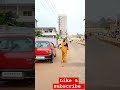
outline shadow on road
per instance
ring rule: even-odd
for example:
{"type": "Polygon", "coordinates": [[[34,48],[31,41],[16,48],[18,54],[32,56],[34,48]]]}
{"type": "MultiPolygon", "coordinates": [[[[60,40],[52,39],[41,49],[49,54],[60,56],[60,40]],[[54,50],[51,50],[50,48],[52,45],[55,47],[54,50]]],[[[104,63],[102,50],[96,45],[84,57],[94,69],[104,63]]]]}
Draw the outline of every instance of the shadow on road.
{"type": "Polygon", "coordinates": [[[43,63],[41,64],[46,63],[51,63],[51,62],[46,60],[44,61],[40,60],[42,61],[36,61],[36,63],[43,63]]]}
{"type": "MultiPolygon", "coordinates": [[[[10,87],[15,88],[17,87],[22,88],[27,88],[25,87],[30,88],[34,88],[35,86],[35,80],[25,80],[19,81],[20,80],[16,81],[0,81],[0,88],[10,88],[10,87]]],[[[0,89],[0,90],[1,90],[2,89],[0,89]]]]}

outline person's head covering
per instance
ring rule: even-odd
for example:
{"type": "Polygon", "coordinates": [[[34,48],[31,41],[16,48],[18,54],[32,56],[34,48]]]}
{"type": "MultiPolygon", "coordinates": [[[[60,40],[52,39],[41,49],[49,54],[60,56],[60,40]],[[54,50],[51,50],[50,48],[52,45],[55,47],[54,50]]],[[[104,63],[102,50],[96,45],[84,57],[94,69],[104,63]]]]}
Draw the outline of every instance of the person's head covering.
{"type": "Polygon", "coordinates": [[[64,38],[63,41],[64,42],[67,40],[64,38]]]}
{"type": "Polygon", "coordinates": [[[68,39],[64,38],[63,41],[64,42],[68,39]]]}

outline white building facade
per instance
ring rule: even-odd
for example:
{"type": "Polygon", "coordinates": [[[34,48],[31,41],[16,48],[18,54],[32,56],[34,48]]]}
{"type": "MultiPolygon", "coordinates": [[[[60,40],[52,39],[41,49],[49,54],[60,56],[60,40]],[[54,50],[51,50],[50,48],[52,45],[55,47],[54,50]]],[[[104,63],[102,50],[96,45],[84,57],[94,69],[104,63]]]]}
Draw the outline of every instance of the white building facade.
{"type": "Polygon", "coordinates": [[[57,45],[57,41],[58,42],[56,37],[57,33],[56,28],[54,27],[39,27],[41,28],[36,28],[37,31],[41,31],[42,32],[42,36],[35,39],[37,40],[41,40],[50,41],[55,45],[57,45]]]}
{"type": "Polygon", "coordinates": [[[56,37],[57,33],[57,31],[55,27],[39,27],[37,28],[36,29],[36,30],[40,30],[41,31],[43,36],[50,37],[56,37]]]}

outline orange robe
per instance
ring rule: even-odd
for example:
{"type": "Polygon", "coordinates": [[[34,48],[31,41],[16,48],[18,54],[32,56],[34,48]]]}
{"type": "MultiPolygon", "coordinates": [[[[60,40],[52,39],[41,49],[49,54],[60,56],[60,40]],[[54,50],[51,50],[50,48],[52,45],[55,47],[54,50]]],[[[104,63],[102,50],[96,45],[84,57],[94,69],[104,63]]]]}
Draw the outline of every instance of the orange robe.
{"type": "Polygon", "coordinates": [[[61,44],[62,48],[62,59],[65,64],[66,61],[67,53],[68,47],[63,45],[65,44],[63,43],[61,44]]]}

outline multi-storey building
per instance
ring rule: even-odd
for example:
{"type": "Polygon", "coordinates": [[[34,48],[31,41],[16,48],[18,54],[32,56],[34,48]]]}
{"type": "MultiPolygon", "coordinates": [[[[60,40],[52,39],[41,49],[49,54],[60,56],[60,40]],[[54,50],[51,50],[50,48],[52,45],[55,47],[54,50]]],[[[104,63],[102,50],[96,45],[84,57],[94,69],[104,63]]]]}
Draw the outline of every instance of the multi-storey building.
{"type": "Polygon", "coordinates": [[[65,15],[59,15],[59,33],[60,35],[67,36],[67,16],[65,15]]]}
{"type": "Polygon", "coordinates": [[[0,12],[5,11],[13,11],[11,12],[16,13],[17,17],[18,15],[17,22],[18,22],[26,26],[30,27],[34,27],[35,25],[35,1],[33,0],[0,0],[0,12]]]}

